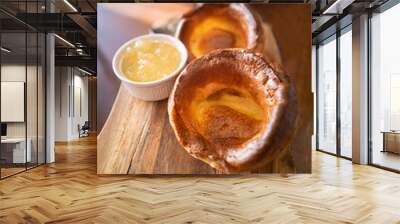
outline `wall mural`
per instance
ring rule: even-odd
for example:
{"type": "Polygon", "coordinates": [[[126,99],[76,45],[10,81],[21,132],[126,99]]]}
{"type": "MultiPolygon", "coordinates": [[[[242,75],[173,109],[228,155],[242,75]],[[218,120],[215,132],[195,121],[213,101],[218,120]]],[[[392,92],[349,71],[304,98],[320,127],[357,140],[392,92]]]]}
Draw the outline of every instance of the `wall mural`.
{"type": "Polygon", "coordinates": [[[313,101],[311,89],[311,13],[310,4],[246,4],[240,3],[218,4],[111,4],[98,4],[98,164],[98,174],[224,174],[247,173],[311,173],[311,143],[313,111],[313,101]]]}

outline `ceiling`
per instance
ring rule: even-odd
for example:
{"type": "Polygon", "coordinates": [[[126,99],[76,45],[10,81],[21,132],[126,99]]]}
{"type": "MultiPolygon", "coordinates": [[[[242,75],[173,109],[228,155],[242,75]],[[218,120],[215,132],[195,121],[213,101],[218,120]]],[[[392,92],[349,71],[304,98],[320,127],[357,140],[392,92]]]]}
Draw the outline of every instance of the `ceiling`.
{"type": "MultiPolygon", "coordinates": [[[[0,16],[2,35],[2,45],[12,51],[7,53],[2,50],[3,60],[15,63],[22,63],[26,61],[25,56],[29,60],[37,57],[36,52],[42,48],[42,44],[37,45],[36,34],[46,32],[53,32],[57,34],[55,41],[56,64],[76,66],[79,66],[95,73],[96,69],[96,26],[97,28],[96,6],[99,1],[93,0],[48,0],[46,5],[46,0],[0,0],[0,16]],[[67,40],[68,44],[62,40],[67,40]],[[47,13],[51,10],[52,13],[47,13]],[[27,35],[24,34],[27,30],[27,35]]],[[[44,40],[43,36],[37,40],[44,40]]]]}
{"type": "MultiPolygon", "coordinates": [[[[25,47],[25,41],[28,43],[27,48],[28,56],[36,51],[36,41],[31,40],[34,36],[29,34],[27,40],[25,40],[25,31],[54,32],[61,38],[55,38],[56,51],[56,63],[62,65],[69,64],[79,66],[79,61],[86,65],[91,64],[90,69],[96,71],[96,38],[97,20],[96,9],[97,3],[110,2],[133,2],[135,1],[97,0],[47,0],[47,6],[45,0],[1,0],[0,5],[0,17],[2,32],[2,45],[13,50],[9,55],[17,56],[26,54],[25,47]]],[[[317,39],[325,35],[330,35],[326,32],[335,25],[337,21],[349,15],[355,15],[369,8],[373,8],[382,4],[387,0],[265,0],[256,0],[250,2],[289,3],[310,3],[312,6],[312,22],[313,38],[317,39]]],[[[166,1],[154,1],[157,2],[168,2],[166,1]]]]}

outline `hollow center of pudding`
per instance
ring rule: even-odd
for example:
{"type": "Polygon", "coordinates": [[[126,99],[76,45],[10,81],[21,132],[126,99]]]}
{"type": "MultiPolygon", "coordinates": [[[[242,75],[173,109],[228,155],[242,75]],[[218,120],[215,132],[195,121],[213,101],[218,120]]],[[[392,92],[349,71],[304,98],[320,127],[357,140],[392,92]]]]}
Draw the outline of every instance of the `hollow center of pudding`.
{"type": "Polygon", "coordinates": [[[235,43],[235,38],[233,34],[232,33],[222,29],[218,28],[212,28],[214,29],[210,29],[207,33],[208,38],[202,38],[199,44],[203,50],[203,51],[208,52],[209,52],[215,49],[230,48],[234,47],[235,43]]]}
{"type": "Polygon", "coordinates": [[[246,31],[242,29],[241,24],[235,19],[228,16],[216,16],[218,15],[208,17],[201,21],[196,25],[190,38],[190,50],[195,57],[199,57],[212,51],[213,50],[227,48],[246,48],[247,44],[246,31]]]}
{"type": "Polygon", "coordinates": [[[208,140],[215,143],[225,145],[233,145],[242,143],[256,135],[261,128],[266,116],[264,111],[247,90],[240,88],[225,88],[216,91],[209,95],[201,99],[197,99],[193,101],[191,106],[196,122],[194,122],[199,132],[208,140]]]}

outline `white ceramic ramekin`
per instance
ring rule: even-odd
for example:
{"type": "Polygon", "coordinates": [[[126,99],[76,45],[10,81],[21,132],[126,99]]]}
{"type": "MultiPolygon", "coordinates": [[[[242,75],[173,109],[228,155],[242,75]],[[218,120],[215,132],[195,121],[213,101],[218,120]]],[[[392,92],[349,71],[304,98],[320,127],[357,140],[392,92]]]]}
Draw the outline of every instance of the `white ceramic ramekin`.
{"type": "Polygon", "coordinates": [[[156,101],[168,98],[169,95],[172,90],[175,81],[177,76],[186,64],[188,55],[186,48],[182,42],[178,39],[172,36],[163,34],[149,34],[134,38],[130,40],[124,44],[118,49],[114,55],[112,63],[114,73],[121,81],[124,86],[130,91],[131,95],[146,101],[156,101]],[[121,68],[121,57],[125,50],[135,42],[139,40],[158,40],[167,42],[171,44],[176,47],[179,52],[181,57],[181,61],[177,69],[173,73],[166,77],[162,79],[148,82],[138,82],[130,80],[122,73],[121,68]]]}

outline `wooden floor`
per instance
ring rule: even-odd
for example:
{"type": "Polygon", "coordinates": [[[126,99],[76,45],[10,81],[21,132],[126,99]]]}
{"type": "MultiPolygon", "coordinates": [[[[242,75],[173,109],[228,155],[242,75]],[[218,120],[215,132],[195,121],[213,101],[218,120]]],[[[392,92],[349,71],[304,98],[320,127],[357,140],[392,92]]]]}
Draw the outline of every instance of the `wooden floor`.
{"type": "Polygon", "coordinates": [[[23,168],[17,167],[18,168],[11,167],[13,168],[1,168],[1,176],[2,178],[5,177],[21,172],[25,170],[26,170],[24,166],[23,168]]]}
{"type": "Polygon", "coordinates": [[[321,153],[313,152],[313,175],[295,175],[285,178],[275,175],[262,175],[227,177],[140,177],[116,176],[100,177],[96,175],[96,145],[95,138],[86,138],[85,140],[57,145],[57,163],[40,167],[0,181],[0,223],[41,223],[45,222],[56,223],[400,223],[400,175],[368,166],[353,165],[348,161],[321,153]]]}
{"type": "Polygon", "coordinates": [[[379,150],[374,150],[373,155],[373,162],[378,165],[391,168],[391,169],[400,170],[400,154],[397,154],[389,152],[382,152],[379,150]]]}
{"type": "Polygon", "coordinates": [[[37,164],[35,163],[27,163],[26,166],[28,167],[25,167],[25,164],[20,164],[16,165],[19,167],[5,167],[7,168],[2,167],[1,170],[1,178],[5,178],[9,176],[14,175],[21,172],[26,171],[26,169],[31,169],[37,166],[37,164]]]}

